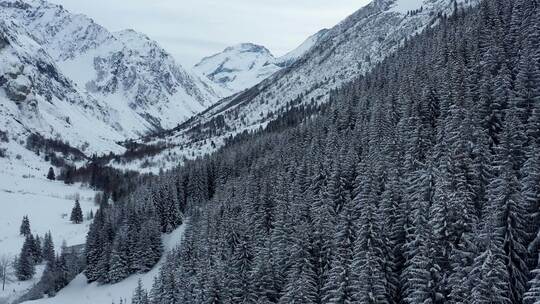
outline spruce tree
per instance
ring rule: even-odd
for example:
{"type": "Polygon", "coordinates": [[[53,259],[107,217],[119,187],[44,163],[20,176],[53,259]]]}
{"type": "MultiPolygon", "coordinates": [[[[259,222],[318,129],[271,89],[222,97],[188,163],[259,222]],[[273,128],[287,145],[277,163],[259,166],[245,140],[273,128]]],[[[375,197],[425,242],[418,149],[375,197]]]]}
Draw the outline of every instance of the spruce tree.
{"type": "MultiPolygon", "coordinates": [[[[540,302],[540,252],[538,255],[538,264],[537,268],[533,269],[531,272],[532,277],[528,285],[528,289],[524,296],[524,303],[531,304],[539,304],[540,302]]],[[[540,235],[540,229],[539,231],[539,237],[540,235]]]]}
{"type": "Polygon", "coordinates": [[[30,224],[28,216],[23,216],[22,222],[20,228],[20,235],[25,236],[27,236],[31,234],[31,231],[30,224]]]}
{"type": "Polygon", "coordinates": [[[47,179],[51,180],[55,180],[56,178],[54,170],[51,166],[48,171],[47,178],[47,179]]]}
{"type": "Polygon", "coordinates": [[[33,238],[34,240],[34,242],[32,250],[33,250],[34,258],[36,264],[38,264],[42,263],[43,259],[41,239],[38,234],[33,238]]]}
{"type": "Polygon", "coordinates": [[[386,265],[390,263],[388,259],[389,248],[386,247],[389,241],[385,239],[382,227],[383,220],[377,206],[378,200],[372,174],[371,175],[366,169],[363,173],[365,177],[357,181],[357,195],[354,201],[355,205],[360,209],[359,223],[356,243],[354,249],[354,258],[352,264],[354,271],[358,276],[357,280],[358,284],[354,299],[360,303],[391,303],[393,296],[392,292],[395,287],[392,282],[387,281],[387,273],[386,265]]]}
{"type": "Polygon", "coordinates": [[[54,263],[55,257],[54,242],[53,244],[52,236],[50,232],[49,232],[45,234],[42,249],[42,256],[43,260],[50,263],[54,263]]]}
{"type": "Polygon", "coordinates": [[[472,303],[485,304],[499,303],[500,304],[511,304],[511,292],[509,287],[510,277],[507,266],[505,264],[505,254],[503,246],[503,239],[500,234],[498,226],[500,226],[503,220],[503,209],[495,205],[491,205],[484,209],[490,213],[484,220],[483,227],[476,240],[482,248],[477,257],[475,257],[470,276],[470,280],[472,280],[472,303]]]}
{"type": "Polygon", "coordinates": [[[514,108],[508,114],[505,123],[505,129],[501,138],[501,143],[497,148],[495,159],[496,174],[488,188],[488,205],[491,206],[490,213],[501,215],[502,219],[496,223],[502,225],[496,228],[503,234],[503,245],[506,257],[506,262],[512,303],[521,303],[528,279],[528,270],[526,262],[528,257],[526,246],[527,237],[526,224],[526,206],[522,205],[523,200],[521,196],[521,186],[519,182],[520,155],[522,155],[522,144],[520,132],[519,128],[520,122],[514,108]]]}
{"type": "Polygon", "coordinates": [[[75,224],[79,224],[83,222],[83,213],[80,205],[79,200],[76,200],[70,216],[70,221],[75,224]]]}
{"type": "Polygon", "coordinates": [[[126,229],[121,229],[117,234],[113,245],[112,250],[110,257],[110,266],[108,272],[108,278],[111,283],[115,283],[119,282],[125,278],[129,276],[130,273],[128,255],[129,255],[127,246],[126,237],[126,229]]]}
{"type": "Polygon", "coordinates": [[[229,285],[231,296],[231,301],[234,303],[247,303],[245,304],[255,303],[255,293],[253,287],[253,283],[250,278],[250,272],[252,271],[253,253],[248,241],[244,239],[239,245],[236,251],[233,253],[229,285]]]}
{"type": "Polygon", "coordinates": [[[436,259],[435,246],[435,239],[433,233],[433,227],[428,223],[430,206],[433,205],[434,190],[434,173],[431,165],[424,165],[427,167],[419,170],[409,177],[406,199],[410,202],[413,207],[412,216],[412,227],[408,232],[407,241],[404,248],[406,260],[405,267],[402,274],[402,285],[405,303],[437,303],[444,302],[444,295],[441,291],[441,268],[436,259]]]}
{"type": "Polygon", "coordinates": [[[21,281],[25,281],[30,279],[34,276],[35,272],[35,259],[33,250],[34,242],[30,235],[26,237],[26,238],[20,253],[17,260],[16,267],[16,274],[17,278],[21,281]]]}
{"type": "Polygon", "coordinates": [[[352,269],[352,265],[354,254],[354,248],[356,237],[358,213],[350,199],[343,207],[342,211],[339,215],[339,220],[334,239],[334,246],[333,257],[331,262],[331,266],[324,288],[325,295],[322,302],[336,304],[343,304],[354,301],[358,285],[356,274],[352,269]]]}
{"type": "Polygon", "coordinates": [[[131,304],[149,304],[149,301],[147,291],[143,288],[142,281],[143,280],[139,279],[137,285],[137,287],[134,292],[131,300],[131,304]]]}

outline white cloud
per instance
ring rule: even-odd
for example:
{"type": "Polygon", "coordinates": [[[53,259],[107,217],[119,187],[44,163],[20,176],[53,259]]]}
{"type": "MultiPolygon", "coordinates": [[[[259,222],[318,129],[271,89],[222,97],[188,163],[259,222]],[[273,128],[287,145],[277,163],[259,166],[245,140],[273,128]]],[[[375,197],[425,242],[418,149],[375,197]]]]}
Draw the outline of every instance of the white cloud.
{"type": "Polygon", "coordinates": [[[63,5],[72,12],[83,13],[113,31],[129,28],[142,32],[154,39],[175,56],[180,63],[190,67],[203,57],[220,51],[230,45],[245,42],[252,42],[266,46],[276,55],[281,55],[293,49],[310,35],[325,27],[331,27],[370,1],[367,0],[207,0],[51,0],[63,5]]]}

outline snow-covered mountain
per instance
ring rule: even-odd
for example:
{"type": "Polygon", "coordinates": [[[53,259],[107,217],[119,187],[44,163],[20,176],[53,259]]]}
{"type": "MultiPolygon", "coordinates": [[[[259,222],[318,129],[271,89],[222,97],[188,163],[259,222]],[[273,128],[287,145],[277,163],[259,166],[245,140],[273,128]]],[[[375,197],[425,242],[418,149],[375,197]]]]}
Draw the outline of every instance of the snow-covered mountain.
{"type": "Polygon", "coordinates": [[[0,0],[0,6],[2,42],[0,69],[0,105],[0,127],[13,130],[10,126],[15,125],[26,133],[36,132],[48,137],[60,136],[75,146],[88,142],[95,152],[105,152],[122,150],[114,142],[162,129],[171,128],[211,105],[220,97],[207,82],[186,71],[163,49],[154,41],[142,34],[129,30],[112,33],[85,15],[72,14],[59,5],[52,4],[42,0],[0,0]]]}
{"type": "Polygon", "coordinates": [[[461,6],[476,4],[477,0],[375,0],[326,32],[302,55],[286,68],[280,70],[248,90],[224,99],[179,127],[158,138],[150,139],[146,138],[145,142],[169,147],[160,155],[154,157],[154,163],[165,165],[172,155],[178,155],[178,159],[200,155],[218,147],[231,135],[264,126],[275,117],[275,113],[283,109],[293,101],[301,103],[312,102],[322,103],[327,101],[330,91],[355,78],[369,71],[378,63],[398,49],[406,39],[437,23],[441,14],[453,14],[456,5],[461,6]]]}
{"type": "Polygon", "coordinates": [[[223,52],[204,58],[194,66],[194,70],[203,75],[218,85],[228,90],[232,94],[253,86],[282,68],[275,63],[276,60],[269,50],[263,46],[250,43],[244,43],[226,48],[223,52]]]}
{"type": "Polygon", "coordinates": [[[223,51],[208,57],[203,58],[199,63],[194,66],[195,71],[207,78],[218,86],[223,88],[231,95],[252,87],[281,69],[291,65],[306,52],[309,51],[324,34],[327,30],[323,30],[310,37],[297,48],[281,57],[275,57],[266,47],[250,43],[244,43],[229,47],[223,51]]]}
{"type": "Polygon", "coordinates": [[[50,138],[61,138],[70,141],[74,146],[81,147],[87,142],[93,144],[89,152],[96,152],[105,149],[112,151],[122,151],[113,141],[123,139],[115,128],[115,124],[109,108],[105,103],[78,89],[76,85],[61,73],[59,67],[43,48],[35,41],[26,29],[11,21],[1,20],[0,26],[0,129],[7,134],[7,139],[17,143],[23,142],[30,133],[38,133],[50,138]]]}

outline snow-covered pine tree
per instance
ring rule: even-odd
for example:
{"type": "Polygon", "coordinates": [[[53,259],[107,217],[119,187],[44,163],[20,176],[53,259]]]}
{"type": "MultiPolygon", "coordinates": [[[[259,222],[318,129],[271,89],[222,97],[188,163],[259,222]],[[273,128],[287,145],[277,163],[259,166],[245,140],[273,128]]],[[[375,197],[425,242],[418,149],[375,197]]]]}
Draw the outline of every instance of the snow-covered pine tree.
{"type": "Polygon", "coordinates": [[[431,163],[418,170],[409,177],[406,192],[405,199],[409,201],[413,209],[412,214],[412,228],[408,232],[407,241],[404,247],[406,260],[404,269],[402,273],[402,283],[404,302],[409,303],[443,303],[446,297],[442,291],[441,281],[442,277],[441,272],[442,270],[436,259],[435,244],[433,232],[433,225],[429,223],[429,213],[430,207],[433,203],[435,179],[433,169],[431,163]]]}
{"type": "Polygon", "coordinates": [[[469,278],[472,282],[471,298],[467,300],[475,304],[511,304],[511,292],[509,286],[509,275],[507,266],[505,264],[505,254],[503,246],[503,240],[500,229],[503,219],[503,209],[495,204],[485,207],[489,215],[484,218],[483,226],[481,230],[477,235],[476,242],[480,244],[480,252],[475,258],[469,278]]]}
{"type": "Polygon", "coordinates": [[[20,231],[20,235],[25,236],[27,236],[31,234],[30,222],[28,216],[23,216],[23,217],[19,231],[20,231]]]}
{"type": "Polygon", "coordinates": [[[355,295],[357,291],[358,283],[356,275],[352,268],[352,264],[354,255],[354,248],[356,237],[358,215],[358,211],[351,200],[347,200],[342,207],[336,229],[336,233],[334,238],[333,255],[330,268],[324,288],[324,295],[323,302],[334,304],[344,304],[354,301],[355,295]]]}
{"type": "Polygon", "coordinates": [[[47,179],[51,180],[55,180],[56,178],[54,170],[51,166],[48,171],[47,178],[47,179]]]}
{"type": "Polygon", "coordinates": [[[127,241],[127,228],[123,227],[116,235],[114,240],[110,257],[110,266],[108,272],[108,278],[111,283],[115,283],[119,282],[130,275],[129,259],[129,249],[127,241]]]}
{"type": "Polygon", "coordinates": [[[136,246],[133,250],[133,268],[142,273],[149,271],[160,258],[163,251],[161,240],[161,231],[158,222],[151,218],[143,224],[139,232],[136,246]]]}
{"type": "Polygon", "coordinates": [[[34,257],[35,263],[38,264],[42,263],[43,259],[41,239],[36,233],[36,235],[34,238],[34,242],[32,248],[33,253],[34,257]]]}
{"type": "Polygon", "coordinates": [[[147,292],[144,288],[141,279],[139,279],[137,285],[137,287],[134,292],[131,300],[131,304],[149,304],[149,301],[147,292]]]}
{"type": "Polygon", "coordinates": [[[16,277],[21,281],[25,281],[30,279],[34,276],[35,272],[35,260],[33,249],[34,241],[30,234],[26,238],[24,243],[21,249],[21,251],[17,259],[15,270],[16,270],[16,277]]]}
{"type": "Polygon", "coordinates": [[[71,222],[75,224],[79,224],[83,222],[83,214],[78,198],[75,202],[75,204],[71,212],[70,219],[71,222]]]}
{"type": "Polygon", "coordinates": [[[54,244],[52,238],[51,232],[49,232],[45,234],[42,249],[42,254],[43,260],[48,262],[53,263],[55,259],[55,255],[54,244]]]}
{"type": "Polygon", "coordinates": [[[525,207],[526,212],[527,210],[526,225],[527,239],[529,256],[527,263],[530,269],[534,269],[537,265],[538,260],[536,254],[540,249],[540,237],[537,233],[540,229],[540,142],[535,140],[531,143],[532,145],[529,149],[527,159],[521,171],[521,198],[523,201],[519,204],[525,207]]]}
{"type": "MultiPolygon", "coordinates": [[[[280,277],[277,272],[274,254],[276,250],[270,238],[262,248],[258,248],[254,263],[252,274],[252,278],[254,283],[253,287],[258,301],[264,303],[275,303],[279,300],[280,285],[281,287],[280,277]]],[[[218,285],[217,282],[212,282],[213,289],[216,289],[218,285]]],[[[216,281],[218,278],[214,276],[213,281],[216,281]]],[[[216,293],[216,295],[220,293],[216,293]]]]}
{"type": "Polygon", "coordinates": [[[299,222],[302,223],[296,227],[294,235],[293,246],[289,260],[290,266],[288,271],[287,282],[285,286],[284,292],[278,303],[299,303],[314,304],[318,302],[317,283],[318,279],[314,270],[313,259],[311,255],[312,238],[311,234],[310,223],[305,219],[299,222]]]}
{"type": "Polygon", "coordinates": [[[390,263],[388,254],[390,251],[387,245],[389,241],[385,239],[382,227],[383,222],[378,205],[378,199],[372,173],[368,170],[362,169],[363,178],[357,180],[357,194],[353,202],[359,211],[359,219],[357,237],[354,249],[354,258],[352,262],[352,266],[356,275],[358,276],[357,281],[358,285],[354,297],[358,303],[392,303],[393,296],[392,292],[395,287],[392,282],[387,281],[387,270],[386,265],[390,263]]]}
{"type": "Polygon", "coordinates": [[[244,238],[234,252],[231,260],[232,264],[231,271],[229,275],[230,279],[228,286],[231,298],[230,300],[234,303],[242,303],[251,304],[256,302],[256,296],[253,287],[253,283],[250,277],[253,264],[253,253],[249,241],[244,238]]]}
{"type": "Polygon", "coordinates": [[[498,209],[489,209],[491,213],[497,212],[503,218],[497,223],[503,225],[495,228],[503,235],[503,244],[506,257],[506,262],[512,303],[521,303],[528,279],[528,270],[526,262],[528,255],[526,248],[527,235],[526,226],[526,206],[522,205],[521,188],[519,180],[520,157],[523,153],[522,130],[518,128],[521,124],[515,107],[508,112],[505,122],[505,127],[501,139],[501,143],[496,150],[495,162],[496,174],[488,188],[488,205],[498,209]]]}

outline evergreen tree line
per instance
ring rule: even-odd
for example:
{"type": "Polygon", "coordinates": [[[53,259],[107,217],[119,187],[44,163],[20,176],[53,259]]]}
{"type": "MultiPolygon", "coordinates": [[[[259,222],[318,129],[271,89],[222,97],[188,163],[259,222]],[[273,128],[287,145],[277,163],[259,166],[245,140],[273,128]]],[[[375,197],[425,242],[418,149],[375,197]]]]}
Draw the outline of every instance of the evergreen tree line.
{"type": "Polygon", "coordinates": [[[44,272],[38,283],[33,286],[30,290],[17,300],[17,303],[40,299],[45,295],[49,297],[55,296],[58,291],[68,285],[70,281],[74,279],[85,267],[85,260],[81,248],[73,247],[68,247],[65,243],[62,245],[60,254],[56,254],[50,233],[45,236],[42,259],[46,264],[44,272]]]}
{"type": "MultiPolygon", "coordinates": [[[[25,234],[25,239],[19,255],[16,259],[14,265],[17,279],[21,281],[32,279],[35,273],[35,265],[41,264],[44,261],[49,261],[54,260],[55,256],[54,251],[54,246],[50,232],[44,235],[43,243],[39,235],[33,235],[30,233],[25,234]]],[[[21,234],[23,227],[29,227],[28,217],[26,215],[21,226],[21,234]]]]}
{"type": "MultiPolygon", "coordinates": [[[[331,105],[320,108],[320,114],[288,127],[286,114],[278,128],[236,141],[212,155],[186,164],[139,189],[128,208],[105,207],[97,213],[94,226],[113,227],[100,230],[112,232],[103,238],[90,231],[87,247],[102,241],[107,245],[99,248],[99,252],[113,252],[116,236],[126,237],[131,218],[149,218],[164,233],[180,223],[176,211],[189,217],[188,227],[181,245],[170,254],[148,293],[140,285],[135,292],[132,303],[468,303],[540,303],[539,247],[540,243],[540,5],[534,0],[484,0],[476,8],[458,9],[451,17],[440,16],[438,24],[406,42],[402,49],[388,58],[370,73],[333,93],[331,105]],[[161,206],[177,206],[171,218],[169,209],[161,206]]],[[[88,260],[99,266],[90,250],[88,260]]]]}
{"type": "Polygon", "coordinates": [[[102,197],[99,210],[95,214],[87,236],[86,247],[86,258],[87,266],[85,274],[89,282],[97,281],[101,283],[115,283],[134,273],[143,273],[148,271],[160,260],[162,253],[161,234],[171,232],[183,223],[184,196],[177,187],[183,186],[165,182],[165,178],[159,178],[140,186],[134,193],[124,199],[117,202],[112,202],[107,194],[102,197]]]}
{"type": "MultiPolygon", "coordinates": [[[[64,287],[74,278],[85,269],[85,259],[81,249],[77,250],[77,246],[69,248],[64,242],[60,255],[56,255],[52,236],[50,232],[46,233],[44,237],[43,242],[39,235],[34,236],[31,232],[30,221],[28,216],[24,216],[20,228],[20,235],[26,237],[20,253],[16,258],[13,264],[15,269],[15,273],[18,280],[25,281],[32,279],[35,274],[35,266],[40,264],[45,263],[45,269],[42,276],[37,284],[16,301],[20,302],[39,299],[45,295],[50,296],[54,296],[58,291],[64,287]]],[[[79,201],[77,199],[72,210],[70,220],[75,224],[79,224],[83,222],[83,216],[79,201]]]]}
{"type": "Polygon", "coordinates": [[[132,193],[114,201],[114,191],[104,193],[99,202],[100,208],[95,214],[87,236],[86,245],[86,259],[87,267],[84,272],[89,282],[112,283],[117,282],[134,273],[143,273],[148,271],[158,262],[162,255],[161,234],[171,232],[183,223],[186,210],[191,209],[214,195],[216,179],[213,170],[214,166],[207,164],[203,166],[196,162],[191,162],[183,168],[181,173],[175,171],[156,177],[141,176],[136,182],[138,186],[132,193]]]}

